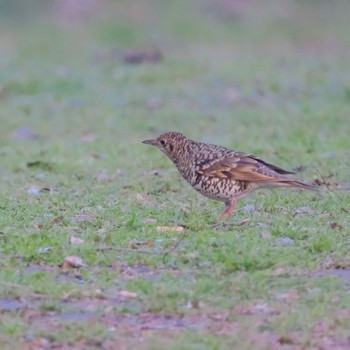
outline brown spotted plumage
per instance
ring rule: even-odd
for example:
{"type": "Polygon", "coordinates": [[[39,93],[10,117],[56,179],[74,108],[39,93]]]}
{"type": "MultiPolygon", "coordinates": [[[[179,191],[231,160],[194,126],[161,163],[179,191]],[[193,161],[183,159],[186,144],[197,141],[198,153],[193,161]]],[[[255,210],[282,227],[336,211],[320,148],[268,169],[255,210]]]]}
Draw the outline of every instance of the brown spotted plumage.
{"type": "Polygon", "coordinates": [[[317,190],[314,186],[290,178],[286,175],[293,173],[266,162],[254,156],[245,153],[232,150],[220,146],[192,141],[180,133],[176,132],[168,132],[161,135],[155,139],[142,141],[143,143],[152,145],[157,147],[171,159],[183,177],[199,192],[203,195],[214,200],[225,202],[225,209],[220,216],[231,215],[235,208],[237,201],[246,197],[254,190],[263,188],[290,187],[295,187],[312,190],[317,190]]]}

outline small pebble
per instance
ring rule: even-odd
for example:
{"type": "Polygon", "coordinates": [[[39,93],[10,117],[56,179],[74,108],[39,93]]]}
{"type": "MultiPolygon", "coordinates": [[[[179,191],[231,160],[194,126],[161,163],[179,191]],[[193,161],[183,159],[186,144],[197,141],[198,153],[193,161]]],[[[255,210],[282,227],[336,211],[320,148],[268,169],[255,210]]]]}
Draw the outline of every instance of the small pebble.
{"type": "Polygon", "coordinates": [[[246,204],[248,205],[245,205],[243,209],[245,209],[243,210],[247,212],[251,212],[255,211],[255,206],[251,204],[246,204]]]}
{"type": "Polygon", "coordinates": [[[294,240],[288,237],[281,237],[277,240],[277,244],[278,243],[282,245],[287,245],[294,244],[294,240]]]}
{"type": "Polygon", "coordinates": [[[32,187],[28,188],[27,193],[30,195],[34,195],[36,196],[40,195],[41,188],[36,186],[30,186],[32,187]]]}

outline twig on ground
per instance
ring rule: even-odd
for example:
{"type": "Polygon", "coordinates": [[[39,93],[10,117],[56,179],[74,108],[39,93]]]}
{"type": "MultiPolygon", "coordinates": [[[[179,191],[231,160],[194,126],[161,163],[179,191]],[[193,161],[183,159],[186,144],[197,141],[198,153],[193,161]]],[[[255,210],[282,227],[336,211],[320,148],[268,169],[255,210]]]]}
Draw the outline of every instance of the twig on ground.
{"type": "Polygon", "coordinates": [[[319,169],[314,165],[312,167],[314,168],[319,175],[322,180],[324,185],[326,186],[327,190],[332,191],[332,189],[329,182],[327,182],[325,178],[321,173],[319,169]]]}
{"type": "Polygon", "coordinates": [[[181,243],[188,235],[188,233],[186,232],[184,233],[183,233],[182,237],[178,240],[174,246],[163,252],[163,258],[162,260],[164,264],[165,257],[169,255],[176,250],[181,243]]]}
{"type": "Polygon", "coordinates": [[[163,255],[168,255],[172,253],[181,243],[188,235],[189,234],[185,232],[182,236],[174,245],[174,246],[163,252],[163,255]]]}

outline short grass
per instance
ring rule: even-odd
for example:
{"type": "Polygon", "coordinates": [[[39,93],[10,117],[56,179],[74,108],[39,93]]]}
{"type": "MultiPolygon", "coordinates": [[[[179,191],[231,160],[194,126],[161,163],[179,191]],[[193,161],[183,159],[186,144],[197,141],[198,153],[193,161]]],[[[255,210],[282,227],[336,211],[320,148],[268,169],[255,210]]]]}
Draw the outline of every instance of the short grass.
{"type": "Polygon", "coordinates": [[[348,2],[339,0],[332,2],[252,1],[135,1],[88,2],[34,2],[29,9],[25,2],[1,1],[0,46],[0,182],[0,306],[0,344],[3,349],[59,347],[83,348],[206,349],[349,348],[349,256],[350,83],[348,2]],[[168,130],[177,130],[196,140],[219,144],[254,154],[287,169],[302,169],[299,179],[328,183],[320,194],[291,190],[260,191],[240,204],[232,221],[250,220],[246,225],[211,228],[223,205],[201,197],[187,185],[164,155],[140,142],[168,130]],[[158,49],[162,54],[161,61],[132,64],[125,62],[125,54],[141,55],[158,49]],[[157,233],[156,226],[185,226],[186,236],[175,250],[171,248],[181,239],[181,233],[157,233]],[[65,270],[62,265],[67,255],[83,258],[84,267],[65,270]],[[79,246],[71,243],[71,236],[84,240],[79,246]]]}

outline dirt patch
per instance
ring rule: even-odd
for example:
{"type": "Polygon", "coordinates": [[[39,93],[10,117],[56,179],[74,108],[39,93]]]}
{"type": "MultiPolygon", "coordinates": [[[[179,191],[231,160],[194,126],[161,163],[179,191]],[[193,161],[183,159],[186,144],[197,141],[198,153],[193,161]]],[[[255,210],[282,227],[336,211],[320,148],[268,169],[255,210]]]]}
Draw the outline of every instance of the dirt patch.
{"type": "Polygon", "coordinates": [[[1,298],[0,301],[0,308],[2,312],[7,311],[12,311],[22,309],[26,307],[27,306],[26,303],[23,302],[15,299],[5,298],[1,298]]]}
{"type": "Polygon", "coordinates": [[[332,269],[322,269],[317,271],[314,276],[321,277],[321,278],[326,277],[333,276],[331,277],[336,277],[342,280],[345,284],[350,286],[350,269],[348,268],[342,268],[344,269],[338,268],[340,269],[334,268],[330,268],[332,269]]]}

